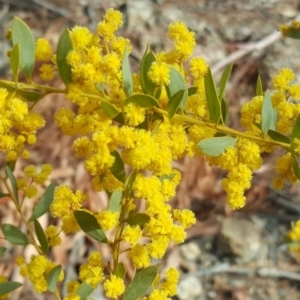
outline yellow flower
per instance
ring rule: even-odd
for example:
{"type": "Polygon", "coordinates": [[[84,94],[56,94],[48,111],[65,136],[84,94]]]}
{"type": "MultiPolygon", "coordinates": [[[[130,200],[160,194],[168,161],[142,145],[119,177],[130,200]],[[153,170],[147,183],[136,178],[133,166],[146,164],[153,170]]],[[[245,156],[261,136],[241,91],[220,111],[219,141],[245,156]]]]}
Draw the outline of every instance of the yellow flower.
{"type": "Polygon", "coordinates": [[[103,211],[98,212],[95,216],[99,224],[103,230],[110,230],[114,228],[118,223],[119,214],[118,212],[114,212],[108,211],[103,210],[103,211]]]}
{"type": "Polygon", "coordinates": [[[36,41],[35,58],[37,60],[51,60],[53,53],[52,49],[48,41],[42,38],[41,38],[36,41]]]}
{"type": "Polygon", "coordinates": [[[50,81],[50,80],[54,79],[54,75],[55,67],[54,69],[53,65],[49,64],[44,64],[40,67],[39,72],[40,72],[39,74],[42,79],[46,81],[50,81]]]}
{"type": "Polygon", "coordinates": [[[110,298],[117,299],[118,299],[118,297],[124,293],[125,289],[125,285],[123,279],[120,278],[115,275],[111,275],[109,279],[105,280],[103,286],[105,293],[106,296],[110,298]]]}
{"type": "Polygon", "coordinates": [[[76,26],[72,28],[72,29],[69,33],[70,38],[73,48],[81,50],[88,46],[92,39],[92,35],[89,30],[88,28],[80,26],[76,26]]]}
{"type": "Polygon", "coordinates": [[[170,82],[170,77],[169,75],[170,71],[169,67],[166,63],[162,62],[162,63],[157,62],[153,62],[147,74],[150,79],[150,80],[159,85],[168,85],[170,82]]]}
{"type": "Polygon", "coordinates": [[[128,254],[128,256],[132,262],[135,268],[144,268],[149,266],[150,264],[150,259],[146,246],[141,245],[137,244],[138,245],[134,246],[128,254]]]}
{"type": "Polygon", "coordinates": [[[142,237],[142,232],[140,227],[138,226],[131,226],[127,225],[123,231],[122,234],[121,238],[125,241],[129,243],[131,246],[135,246],[140,238],[142,237]]]}

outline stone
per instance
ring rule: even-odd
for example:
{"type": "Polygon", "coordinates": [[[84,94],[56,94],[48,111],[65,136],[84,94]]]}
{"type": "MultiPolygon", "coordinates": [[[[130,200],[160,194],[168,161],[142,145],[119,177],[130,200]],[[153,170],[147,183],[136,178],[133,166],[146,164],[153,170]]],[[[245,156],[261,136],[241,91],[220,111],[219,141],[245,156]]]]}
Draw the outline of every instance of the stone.
{"type": "Polygon", "coordinates": [[[199,299],[195,297],[197,297],[203,294],[203,287],[201,282],[197,277],[191,276],[187,276],[187,277],[180,281],[178,285],[177,293],[177,297],[181,300],[186,300],[199,299]]]}
{"type": "Polygon", "coordinates": [[[180,252],[182,256],[186,259],[190,261],[195,261],[199,259],[201,255],[201,249],[200,249],[198,244],[194,242],[191,242],[184,244],[180,246],[180,252]]]}
{"type": "Polygon", "coordinates": [[[235,218],[224,218],[221,222],[221,229],[217,237],[217,241],[216,246],[218,255],[226,255],[238,257],[240,261],[245,263],[251,261],[257,257],[261,248],[262,242],[261,240],[262,238],[261,228],[259,226],[255,226],[255,223],[248,220],[235,218]]]}

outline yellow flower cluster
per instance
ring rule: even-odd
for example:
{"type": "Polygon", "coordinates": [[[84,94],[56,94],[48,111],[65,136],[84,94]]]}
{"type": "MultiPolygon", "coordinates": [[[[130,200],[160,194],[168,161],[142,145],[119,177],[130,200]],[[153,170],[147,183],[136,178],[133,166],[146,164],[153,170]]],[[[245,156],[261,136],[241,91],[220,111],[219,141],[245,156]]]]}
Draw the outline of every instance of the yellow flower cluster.
{"type": "Polygon", "coordinates": [[[19,156],[23,156],[24,158],[28,158],[28,151],[23,149],[26,144],[32,144],[36,141],[34,137],[37,130],[44,126],[45,122],[43,118],[38,114],[30,111],[25,98],[15,92],[10,92],[4,88],[0,88],[0,152],[3,152],[7,154],[6,159],[7,162],[15,162],[19,156]]]}
{"type": "Polygon", "coordinates": [[[279,29],[284,37],[288,37],[289,36],[296,31],[299,30],[300,26],[300,22],[296,20],[293,20],[290,25],[281,25],[280,24],[279,29]]]}
{"type": "Polygon", "coordinates": [[[291,251],[296,253],[299,258],[300,256],[300,220],[299,220],[292,224],[292,228],[287,234],[287,238],[290,244],[289,248],[290,248],[291,251]]]}
{"type": "MultiPolygon", "coordinates": [[[[27,277],[33,284],[35,289],[38,293],[46,292],[48,288],[47,277],[50,272],[56,265],[52,262],[48,260],[45,256],[41,255],[32,255],[30,261],[27,265],[25,262],[22,258],[18,258],[17,262],[20,267],[20,273],[23,277],[27,277]]],[[[64,274],[62,270],[61,272],[58,281],[61,282],[64,278],[64,274]]]]}
{"type": "Polygon", "coordinates": [[[175,296],[177,293],[177,286],[179,278],[179,273],[177,269],[173,268],[169,268],[169,269],[165,271],[165,278],[161,283],[158,277],[158,279],[154,289],[149,296],[145,297],[144,297],[140,300],[168,300],[172,299],[169,297],[175,296]]]}
{"type": "Polygon", "coordinates": [[[74,211],[78,210],[82,208],[82,202],[86,201],[87,196],[80,191],[73,192],[68,186],[63,185],[55,189],[54,199],[50,207],[50,212],[54,218],[61,218],[62,222],[62,228],[65,233],[74,233],[81,229],[80,228],[76,221],[74,215],[74,211]]]}

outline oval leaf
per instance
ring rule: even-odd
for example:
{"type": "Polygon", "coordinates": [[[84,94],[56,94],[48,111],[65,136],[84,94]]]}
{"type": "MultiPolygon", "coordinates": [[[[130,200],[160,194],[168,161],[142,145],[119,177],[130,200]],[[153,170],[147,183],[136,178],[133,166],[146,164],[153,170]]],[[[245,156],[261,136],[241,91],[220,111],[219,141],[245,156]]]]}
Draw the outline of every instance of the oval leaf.
{"type": "Polygon", "coordinates": [[[225,97],[223,96],[221,100],[221,113],[223,124],[227,124],[229,115],[229,112],[228,103],[225,97]]]}
{"type": "Polygon", "coordinates": [[[210,114],[210,118],[214,123],[218,124],[221,116],[221,109],[219,99],[217,93],[216,87],[214,81],[210,68],[209,68],[207,73],[204,78],[205,90],[206,97],[208,110],[210,114]]]}
{"type": "Polygon", "coordinates": [[[134,170],[127,178],[125,184],[124,194],[125,198],[129,198],[131,194],[133,184],[135,180],[137,175],[137,171],[134,170]]]}
{"type": "Polygon", "coordinates": [[[263,91],[262,84],[261,80],[260,75],[258,75],[256,85],[256,96],[263,96],[263,91]]]}
{"type": "Polygon", "coordinates": [[[116,190],[111,194],[108,205],[108,210],[112,212],[119,212],[121,211],[122,193],[121,191],[117,190],[116,190]]]}
{"type": "MultiPolygon", "coordinates": [[[[170,83],[167,87],[166,85],[166,90],[169,100],[170,102],[171,100],[171,99],[175,94],[181,90],[187,90],[187,86],[185,80],[182,75],[178,70],[173,67],[169,67],[170,71],[169,75],[170,77],[170,83]]],[[[183,99],[181,100],[180,107],[181,108],[183,109],[185,106],[188,95],[188,91],[186,94],[185,92],[183,99]]]]}
{"type": "Polygon", "coordinates": [[[115,157],[115,160],[113,165],[110,169],[110,170],[112,173],[120,182],[125,183],[126,177],[125,169],[123,160],[122,159],[122,158],[117,150],[114,151],[110,154],[115,157]]]}
{"type": "Polygon", "coordinates": [[[289,138],[286,136],[278,132],[273,130],[269,130],[268,132],[268,136],[275,141],[281,142],[283,143],[290,144],[290,138],[289,138]]]}
{"type": "Polygon", "coordinates": [[[92,287],[85,282],[82,282],[76,292],[77,295],[80,296],[80,299],[85,299],[95,290],[92,287]]]}
{"type": "Polygon", "coordinates": [[[72,46],[70,38],[68,29],[66,29],[61,36],[58,42],[56,59],[57,61],[57,66],[59,74],[61,79],[66,85],[72,82],[72,77],[71,66],[67,64],[66,58],[68,53],[72,50],[72,46]]]}
{"type": "Polygon", "coordinates": [[[14,282],[10,281],[8,282],[1,282],[0,285],[0,296],[2,296],[15,290],[21,286],[22,286],[22,284],[18,282],[14,282]]]}
{"type": "Polygon", "coordinates": [[[20,59],[20,50],[19,43],[18,43],[14,45],[10,55],[10,67],[12,71],[13,78],[15,83],[17,84],[18,80],[18,75],[20,59]]]}
{"type": "Polygon", "coordinates": [[[125,292],[123,298],[123,300],[135,300],[143,296],[146,292],[153,282],[157,275],[158,270],[157,266],[151,266],[149,267],[144,269],[135,275],[125,292]]]}
{"type": "Polygon", "coordinates": [[[262,111],[261,113],[262,117],[262,121],[261,128],[263,132],[263,133],[267,133],[270,129],[273,130],[275,130],[276,120],[275,122],[274,110],[272,105],[271,96],[271,95],[268,89],[265,93],[263,102],[262,107],[262,111]]]}
{"type": "Polygon", "coordinates": [[[128,96],[132,95],[133,91],[133,83],[132,78],[129,61],[129,57],[127,52],[127,48],[126,47],[123,56],[122,67],[122,71],[123,81],[125,91],[127,96],[128,96]]]}
{"type": "Polygon", "coordinates": [[[51,270],[46,279],[48,284],[48,289],[50,292],[54,292],[56,288],[59,277],[61,273],[62,267],[59,265],[57,265],[51,270]]]}
{"type": "Polygon", "coordinates": [[[188,96],[192,96],[192,95],[196,94],[196,93],[198,89],[197,87],[191,87],[189,88],[188,89],[188,96]]]}
{"type": "Polygon", "coordinates": [[[3,193],[1,190],[0,193],[0,198],[4,198],[5,197],[10,195],[6,193],[3,193]]]}
{"type": "Polygon", "coordinates": [[[300,180],[300,169],[297,161],[295,157],[293,160],[293,166],[292,164],[293,171],[298,180],[300,180]]]}
{"type": "Polygon", "coordinates": [[[143,93],[151,95],[153,95],[154,91],[156,87],[156,84],[151,81],[148,76],[148,72],[152,64],[152,63],[156,61],[155,54],[154,56],[153,52],[148,52],[149,50],[149,43],[142,58],[140,69],[140,81],[143,92],[143,93]]]}
{"type": "Polygon", "coordinates": [[[173,95],[169,100],[167,107],[168,114],[170,119],[174,116],[181,104],[186,98],[188,93],[186,88],[185,90],[180,90],[173,95]]]}
{"type": "Polygon", "coordinates": [[[17,182],[15,177],[12,171],[7,164],[5,167],[6,173],[10,180],[12,187],[14,195],[17,201],[18,201],[18,197],[17,182]]]}
{"type": "Polygon", "coordinates": [[[221,101],[223,97],[224,92],[226,87],[226,85],[231,73],[233,65],[231,64],[227,66],[222,74],[220,82],[219,91],[219,101],[221,101]]]}
{"type": "Polygon", "coordinates": [[[39,222],[35,218],[34,223],[35,231],[39,242],[41,247],[42,252],[45,254],[47,254],[48,250],[49,247],[47,238],[43,229],[39,222]]]}
{"type": "Polygon", "coordinates": [[[116,106],[110,103],[103,101],[101,102],[102,108],[103,110],[106,115],[110,118],[114,118],[120,113],[116,106]]]}
{"type": "Polygon", "coordinates": [[[94,239],[100,242],[106,243],[107,239],[105,234],[101,228],[96,218],[91,214],[85,211],[75,211],[74,214],[76,220],[81,229],[89,236],[94,239]]]}
{"type": "Polygon", "coordinates": [[[140,106],[145,108],[149,108],[153,107],[158,106],[158,102],[157,99],[151,96],[142,94],[134,94],[125,100],[125,105],[132,103],[138,104],[140,106]]]}
{"type": "Polygon", "coordinates": [[[12,41],[13,45],[19,44],[20,49],[20,66],[24,73],[26,78],[30,81],[32,74],[34,66],[35,60],[35,41],[31,31],[27,24],[23,22],[20,18],[14,17],[12,24],[12,41]]]}
{"type": "Polygon", "coordinates": [[[299,115],[295,123],[294,124],[291,136],[291,143],[292,149],[295,149],[297,146],[294,141],[295,138],[300,139],[300,117],[299,115]]]}
{"type": "Polygon", "coordinates": [[[2,257],[7,249],[8,248],[2,247],[0,247],[0,257],[2,257]]]}
{"type": "Polygon", "coordinates": [[[1,229],[5,237],[10,243],[18,245],[26,245],[30,243],[26,235],[19,229],[13,225],[9,224],[2,224],[1,227],[1,229]]]}
{"type": "Polygon", "coordinates": [[[30,222],[37,218],[38,218],[44,214],[48,211],[51,204],[53,200],[54,196],[55,184],[53,183],[51,183],[47,188],[39,201],[34,209],[32,214],[29,220],[30,222]]]}
{"type": "Polygon", "coordinates": [[[124,264],[121,262],[119,262],[116,267],[114,271],[114,273],[117,277],[122,278],[124,278],[125,274],[126,274],[126,270],[124,264]]]}
{"type": "Polygon", "coordinates": [[[135,214],[128,220],[127,221],[128,224],[132,226],[139,225],[142,229],[146,223],[147,224],[150,220],[150,216],[144,213],[139,213],[135,214]]]}
{"type": "Polygon", "coordinates": [[[203,140],[198,143],[198,147],[206,154],[210,156],[218,156],[225,152],[226,147],[235,146],[237,139],[235,138],[230,137],[226,136],[227,137],[218,137],[208,138],[203,140]]]}

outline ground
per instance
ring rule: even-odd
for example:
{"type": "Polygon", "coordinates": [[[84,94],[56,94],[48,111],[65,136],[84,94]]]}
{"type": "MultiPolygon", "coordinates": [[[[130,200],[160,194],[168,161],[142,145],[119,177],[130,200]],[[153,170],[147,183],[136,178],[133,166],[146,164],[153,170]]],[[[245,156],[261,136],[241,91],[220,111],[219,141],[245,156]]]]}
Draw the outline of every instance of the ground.
{"type": "MultiPolygon", "coordinates": [[[[78,24],[94,29],[106,9],[113,6],[124,14],[124,27],[120,33],[131,39],[134,47],[131,59],[133,68],[137,69],[144,49],[150,39],[154,50],[167,49],[172,45],[167,38],[166,29],[169,23],[177,19],[183,20],[196,34],[197,44],[194,54],[204,57],[212,67],[215,77],[219,78],[225,65],[235,63],[226,93],[230,106],[230,125],[239,128],[239,108],[255,94],[255,82],[259,73],[265,89],[271,87],[271,79],[279,68],[285,67],[292,68],[300,79],[300,61],[299,42],[281,38],[277,32],[278,25],[299,17],[299,1],[271,0],[246,1],[192,0],[181,1],[169,0],[144,1],[102,0],[69,0],[65,1],[51,0],[0,0],[0,78],[10,78],[6,56],[9,45],[4,38],[5,32],[9,28],[14,15],[21,17],[33,30],[35,37],[47,37],[55,47],[60,35],[66,27],[78,24]]],[[[188,157],[173,164],[182,173],[183,179],[172,202],[175,207],[193,209],[197,218],[197,224],[189,230],[187,242],[182,245],[171,247],[163,265],[180,267],[182,276],[179,288],[178,299],[255,300],[300,299],[300,263],[296,256],[290,253],[284,242],[284,236],[293,222],[300,217],[300,200],[299,185],[285,187],[283,191],[275,191],[271,186],[275,157],[266,155],[263,167],[255,173],[251,189],[247,193],[247,206],[240,211],[231,211],[226,203],[226,196],[221,187],[221,181],[225,173],[216,168],[212,168],[203,160],[188,157]]],[[[49,96],[36,107],[46,118],[47,126],[40,131],[38,143],[32,148],[32,155],[29,161],[22,161],[17,164],[15,173],[20,175],[26,164],[52,163],[54,170],[51,179],[59,184],[65,183],[89,193],[89,207],[104,207],[107,200],[104,194],[97,194],[91,189],[89,178],[84,170],[83,162],[75,159],[71,150],[72,138],[63,136],[53,122],[53,116],[58,107],[70,105],[61,96],[49,96]]],[[[74,237],[64,236],[62,245],[51,253],[53,260],[66,266],[68,278],[76,273],[76,268],[85,258],[90,249],[96,247],[102,251],[104,257],[109,257],[108,248],[96,246],[91,240],[85,240],[83,234],[78,234],[74,237]]],[[[12,280],[21,281],[13,261],[14,257],[22,253],[27,257],[33,253],[31,247],[18,247],[0,259],[0,274],[8,275],[12,280]]],[[[3,197],[0,201],[0,222],[18,224],[18,217],[11,204],[3,197]]],[[[11,299],[54,299],[49,295],[35,295],[29,283],[20,294],[13,294],[11,299]]],[[[52,221],[47,216],[40,221],[45,226],[52,221]]],[[[104,299],[100,290],[94,299],[104,299]]],[[[34,204],[28,203],[28,212],[34,204]]],[[[0,156],[0,169],[4,158],[0,156]]],[[[57,79],[54,84],[61,85],[57,79]]]]}

